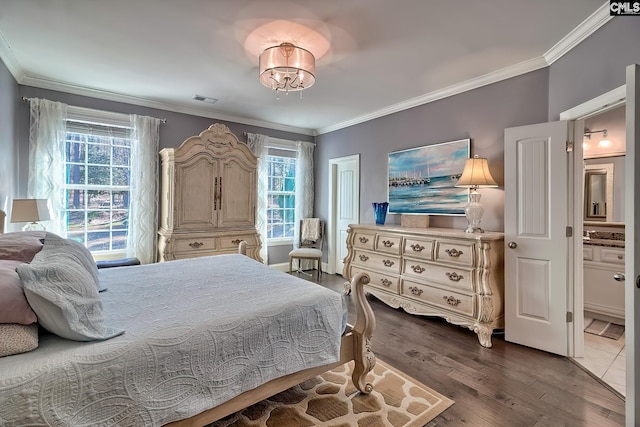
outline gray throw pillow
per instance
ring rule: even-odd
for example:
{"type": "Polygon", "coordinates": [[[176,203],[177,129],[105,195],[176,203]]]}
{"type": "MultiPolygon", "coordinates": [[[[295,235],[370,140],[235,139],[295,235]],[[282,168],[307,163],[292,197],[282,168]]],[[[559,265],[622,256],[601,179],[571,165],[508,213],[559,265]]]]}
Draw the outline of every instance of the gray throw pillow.
{"type": "Polygon", "coordinates": [[[25,295],[30,305],[38,318],[38,323],[47,330],[61,337],[78,341],[104,340],[121,334],[125,331],[110,328],[105,326],[101,300],[97,285],[91,274],[78,262],[76,257],[64,252],[59,252],[55,246],[47,247],[46,242],[42,250],[38,253],[30,264],[19,265],[16,269],[23,285],[25,295]]]}
{"type": "Polygon", "coordinates": [[[58,253],[65,253],[72,257],[91,274],[98,288],[99,288],[99,275],[97,265],[91,253],[83,244],[73,240],[63,238],[53,233],[47,232],[44,238],[44,244],[43,249],[54,249],[58,253]]]}

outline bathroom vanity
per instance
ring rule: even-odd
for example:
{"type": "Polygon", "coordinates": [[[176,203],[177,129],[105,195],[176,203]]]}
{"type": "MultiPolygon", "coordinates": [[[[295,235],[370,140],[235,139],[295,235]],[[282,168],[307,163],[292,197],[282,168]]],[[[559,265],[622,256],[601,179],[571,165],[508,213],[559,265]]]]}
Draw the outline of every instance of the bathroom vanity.
{"type": "Polygon", "coordinates": [[[625,313],[624,280],[615,280],[624,277],[625,260],[624,233],[620,232],[610,232],[592,231],[583,240],[583,257],[584,271],[583,275],[584,291],[584,310],[603,320],[624,324],[625,313]]]}

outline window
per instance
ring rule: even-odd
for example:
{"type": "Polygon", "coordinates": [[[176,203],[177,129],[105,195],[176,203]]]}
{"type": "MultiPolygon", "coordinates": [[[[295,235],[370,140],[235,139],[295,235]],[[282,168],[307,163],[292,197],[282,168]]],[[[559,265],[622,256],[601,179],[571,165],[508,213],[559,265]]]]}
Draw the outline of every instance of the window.
{"type": "Polygon", "coordinates": [[[296,163],[295,152],[284,150],[269,149],[268,161],[267,218],[267,240],[292,240],[294,235],[295,227],[295,221],[294,217],[295,207],[295,175],[296,163]]]}
{"type": "Polygon", "coordinates": [[[126,252],[129,229],[130,195],[130,168],[131,144],[129,128],[105,125],[96,125],[72,121],[67,121],[65,166],[66,174],[64,189],[65,193],[67,237],[82,243],[93,252],[126,252]]]}

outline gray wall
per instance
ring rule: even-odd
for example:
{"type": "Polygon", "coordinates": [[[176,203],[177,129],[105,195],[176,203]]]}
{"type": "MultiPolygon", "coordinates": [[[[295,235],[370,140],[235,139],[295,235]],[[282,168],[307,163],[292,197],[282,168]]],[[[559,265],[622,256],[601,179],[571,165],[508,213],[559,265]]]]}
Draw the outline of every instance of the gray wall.
{"type": "MultiPolygon", "coordinates": [[[[18,139],[18,127],[17,123],[16,112],[18,101],[18,84],[4,64],[0,60],[0,177],[0,209],[8,213],[10,209],[10,203],[16,193],[17,179],[18,181],[15,165],[18,161],[17,157],[16,142],[18,139]]],[[[5,224],[7,231],[10,227],[8,217],[5,224]]]]}
{"type": "MultiPolygon", "coordinates": [[[[481,224],[486,230],[499,231],[504,230],[503,200],[504,128],[547,121],[547,105],[548,69],[542,69],[470,91],[340,130],[318,136],[315,156],[316,178],[316,214],[325,220],[328,216],[329,182],[329,159],[360,153],[361,176],[360,201],[360,222],[365,223],[375,222],[371,202],[387,200],[387,154],[392,151],[467,138],[471,138],[471,154],[487,157],[492,175],[501,187],[481,189],[482,201],[485,211],[481,224]]],[[[467,224],[465,217],[431,216],[430,226],[465,228],[467,224]]],[[[399,215],[387,215],[387,223],[400,223],[399,215]]]]}
{"type": "Polygon", "coordinates": [[[550,66],[549,79],[549,121],[558,120],[560,113],[564,111],[625,84],[625,69],[629,64],[640,63],[640,18],[636,16],[620,16],[614,18],[550,66]]]}

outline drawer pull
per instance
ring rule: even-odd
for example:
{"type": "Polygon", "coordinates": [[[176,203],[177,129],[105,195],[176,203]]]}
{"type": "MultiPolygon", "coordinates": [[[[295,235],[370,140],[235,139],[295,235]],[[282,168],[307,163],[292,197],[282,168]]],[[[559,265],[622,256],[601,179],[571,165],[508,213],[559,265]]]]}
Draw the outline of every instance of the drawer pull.
{"type": "Polygon", "coordinates": [[[369,258],[369,257],[363,254],[362,253],[359,257],[359,258],[362,262],[366,262],[369,258]]]}
{"type": "Polygon", "coordinates": [[[392,283],[393,282],[385,278],[382,278],[381,281],[382,285],[389,287],[392,283]]]}
{"type": "Polygon", "coordinates": [[[450,296],[443,296],[443,298],[446,302],[448,304],[452,306],[457,307],[461,302],[461,300],[454,298],[456,297],[450,296]]]}
{"type": "Polygon", "coordinates": [[[382,260],[382,262],[386,267],[390,267],[394,265],[394,262],[390,260],[386,259],[384,260],[382,260]]]}
{"type": "Polygon", "coordinates": [[[393,246],[394,244],[394,242],[389,240],[385,240],[382,242],[385,247],[389,247],[388,248],[393,246]]]}
{"type": "Polygon", "coordinates": [[[617,254],[617,258],[620,260],[624,259],[623,258],[623,255],[619,254],[618,256],[617,254]]]}
{"type": "Polygon", "coordinates": [[[409,287],[409,289],[413,295],[420,296],[423,292],[423,290],[416,287],[409,287]]]}
{"type": "Polygon", "coordinates": [[[241,244],[239,243],[243,240],[239,239],[235,239],[230,242],[235,245],[241,244]]]}
{"type": "Polygon", "coordinates": [[[195,249],[197,249],[204,245],[204,243],[195,241],[189,244],[189,246],[195,249]]]}
{"type": "Polygon", "coordinates": [[[415,273],[422,274],[425,270],[425,268],[424,268],[419,265],[412,265],[411,268],[415,273]]]}
{"type": "Polygon", "coordinates": [[[452,281],[457,282],[464,278],[463,277],[463,276],[458,274],[455,272],[449,273],[451,272],[445,272],[446,276],[452,281]]]}
{"type": "Polygon", "coordinates": [[[359,241],[364,244],[365,243],[366,243],[370,240],[366,237],[359,237],[359,241]]]}
{"type": "Polygon", "coordinates": [[[457,258],[458,257],[463,254],[463,251],[458,251],[458,250],[454,248],[452,249],[446,249],[445,252],[446,253],[451,257],[457,258]]]}
{"type": "Polygon", "coordinates": [[[425,248],[425,247],[419,244],[412,244],[410,246],[414,252],[420,252],[424,250],[425,248]]]}

